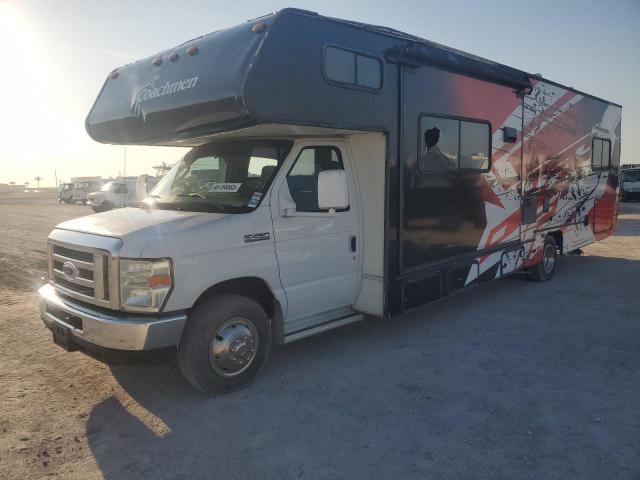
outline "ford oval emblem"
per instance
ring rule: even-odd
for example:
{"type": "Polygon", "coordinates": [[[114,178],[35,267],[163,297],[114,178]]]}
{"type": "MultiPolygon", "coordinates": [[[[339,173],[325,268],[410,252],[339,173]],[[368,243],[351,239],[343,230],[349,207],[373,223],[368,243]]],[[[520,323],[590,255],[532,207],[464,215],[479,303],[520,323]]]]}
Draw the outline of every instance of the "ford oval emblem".
{"type": "Polygon", "coordinates": [[[72,279],[78,276],[79,272],[79,271],[78,267],[73,263],[68,261],[64,263],[62,267],[62,271],[65,277],[72,279]]]}

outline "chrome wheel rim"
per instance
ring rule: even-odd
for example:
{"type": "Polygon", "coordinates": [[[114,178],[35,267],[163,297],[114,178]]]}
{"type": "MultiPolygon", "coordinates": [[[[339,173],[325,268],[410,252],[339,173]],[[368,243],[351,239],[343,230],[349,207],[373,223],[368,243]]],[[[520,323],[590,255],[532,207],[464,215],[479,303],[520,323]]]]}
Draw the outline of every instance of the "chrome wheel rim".
{"type": "Polygon", "coordinates": [[[550,274],[553,270],[555,262],[555,249],[552,245],[548,244],[545,248],[544,252],[543,263],[543,267],[546,274],[550,274]]]}
{"type": "Polygon", "coordinates": [[[219,375],[225,377],[233,377],[241,374],[249,368],[255,359],[258,347],[258,333],[253,323],[245,318],[237,317],[228,320],[219,327],[212,338],[209,350],[210,354],[209,358],[212,369],[219,375]]]}

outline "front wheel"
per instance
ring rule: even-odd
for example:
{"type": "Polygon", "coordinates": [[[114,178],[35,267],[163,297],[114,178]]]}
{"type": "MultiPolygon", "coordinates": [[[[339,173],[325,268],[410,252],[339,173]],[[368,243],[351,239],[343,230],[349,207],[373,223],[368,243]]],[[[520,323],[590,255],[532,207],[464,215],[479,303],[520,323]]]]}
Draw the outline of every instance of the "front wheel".
{"type": "Polygon", "coordinates": [[[543,282],[550,280],[554,276],[557,259],[557,248],[555,240],[553,236],[547,235],[544,240],[543,253],[543,258],[541,262],[529,268],[529,278],[536,281],[543,282]]]}
{"type": "Polygon", "coordinates": [[[183,375],[191,385],[203,392],[212,394],[228,392],[243,387],[252,381],[265,365],[271,348],[271,334],[269,317],[261,306],[250,298],[238,295],[225,294],[206,299],[193,309],[187,321],[178,349],[178,362],[183,375]]]}

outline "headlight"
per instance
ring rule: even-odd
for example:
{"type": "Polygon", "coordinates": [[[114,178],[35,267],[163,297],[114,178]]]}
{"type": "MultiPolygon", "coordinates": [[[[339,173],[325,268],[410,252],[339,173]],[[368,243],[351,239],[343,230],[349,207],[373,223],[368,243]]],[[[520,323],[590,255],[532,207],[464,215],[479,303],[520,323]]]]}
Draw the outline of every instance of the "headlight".
{"type": "Polygon", "coordinates": [[[146,260],[136,260],[120,259],[120,302],[122,310],[152,312],[158,312],[166,299],[172,286],[170,259],[146,260]]]}

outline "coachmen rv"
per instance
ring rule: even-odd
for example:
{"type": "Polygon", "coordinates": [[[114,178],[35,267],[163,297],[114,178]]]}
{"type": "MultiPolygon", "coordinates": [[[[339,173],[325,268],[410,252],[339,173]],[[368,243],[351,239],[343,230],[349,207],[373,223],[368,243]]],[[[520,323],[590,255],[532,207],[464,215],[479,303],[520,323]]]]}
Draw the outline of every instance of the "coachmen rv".
{"type": "Polygon", "coordinates": [[[223,392],[243,386],[257,375],[274,344],[283,344],[372,316],[386,318],[516,272],[525,272],[536,281],[551,280],[559,257],[612,234],[615,226],[622,107],[543,78],[390,29],[326,17],[311,12],[288,9],[192,40],[110,73],[85,122],[89,135],[98,142],[122,145],[160,145],[192,148],[155,186],[142,208],[122,208],[61,223],[49,236],[49,282],[40,289],[42,318],[60,346],[105,355],[177,346],[179,366],[190,383],[204,392],[223,392]]]}

